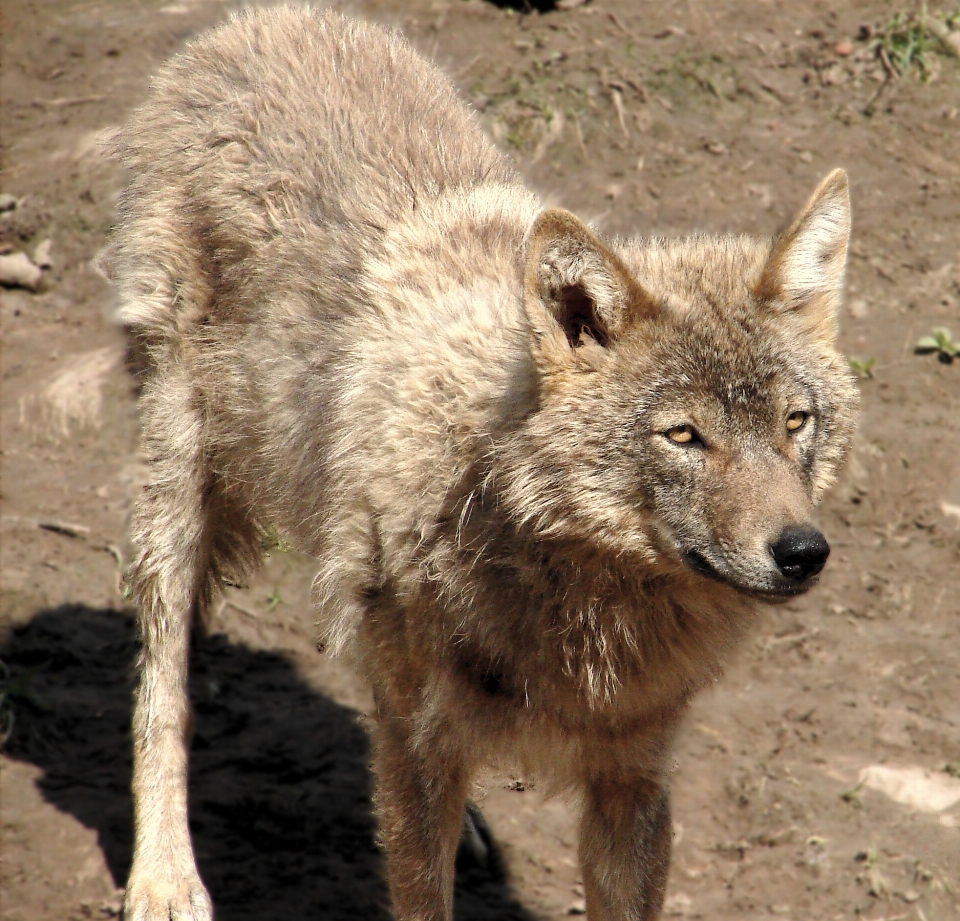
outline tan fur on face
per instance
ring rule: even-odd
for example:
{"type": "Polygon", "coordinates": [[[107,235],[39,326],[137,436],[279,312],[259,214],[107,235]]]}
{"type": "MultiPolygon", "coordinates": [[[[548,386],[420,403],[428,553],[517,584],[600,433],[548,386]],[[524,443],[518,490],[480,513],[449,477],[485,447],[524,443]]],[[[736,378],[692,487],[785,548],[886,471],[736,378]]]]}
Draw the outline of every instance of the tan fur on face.
{"type": "Polygon", "coordinates": [[[454,853],[470,778],[487,764],[517,761],[578,800],[582,813],[581,859],[591,918],[652,919],[659,913],[669,861],[669,808],[664,778],[673,734],[690,696],[719,672],[723,654],[750,623],[750,598],[784,591],[768,550],[785,525],[803,525],[846,453],[857,400],[832,339],[849,216],[843,177],[832,174],[778,243],[717,237],[676,241],[604,240],[567,212],[544,209],[458,101],[448,81],[396,35],[325,12],[280,9],[243,15],[195,42],[161,71],[147,101],[107,144],[132,175],[102,267],[120,290],[124,319],[148,358],[141,409],[152,476],[134,518],[137,557],[127,577],[141,616],[144,644],[134,721],[136,845],[125,909],[128,919],[210,919],[211,908],[191,853],[186,811],[188,630],[220,585],[258,564],[261,529],[275,528],[317,559],[318,630],[331,652],[349,652],[373,684],[379,717],[374,735],[377,800],[395,913],[400,920],[450,918],[454,853]],[[664,437],[676,425],[696,427],[710,443],[699,456],[664,437]],[[792,434],[784,420],[800,410],[811,420],[792,434]],[[709,560],[714,577],[702,576],[690,559],[709,560]]]}

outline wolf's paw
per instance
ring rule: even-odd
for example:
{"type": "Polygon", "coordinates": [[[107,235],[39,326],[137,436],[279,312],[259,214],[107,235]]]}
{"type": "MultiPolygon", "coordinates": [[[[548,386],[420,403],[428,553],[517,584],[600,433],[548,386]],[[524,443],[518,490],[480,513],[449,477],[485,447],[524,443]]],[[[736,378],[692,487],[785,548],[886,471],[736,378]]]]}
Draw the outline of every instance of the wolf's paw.
{"type": "Polygon", "coordinates": [[[213,921],[213,907],[208,893],[197,875],[193,874],[182,878],[159,878],[146,875],[131,875],[124,900],[123,921],[213,921]]]}

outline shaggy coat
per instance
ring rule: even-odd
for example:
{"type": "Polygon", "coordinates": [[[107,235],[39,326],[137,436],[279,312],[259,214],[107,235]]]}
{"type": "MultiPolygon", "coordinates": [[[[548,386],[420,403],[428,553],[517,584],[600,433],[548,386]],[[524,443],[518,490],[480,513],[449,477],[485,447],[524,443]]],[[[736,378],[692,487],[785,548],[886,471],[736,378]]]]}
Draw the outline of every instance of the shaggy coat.
{"type": "Polygon", "coordinates": [[[603,240],[567,211],[543,209],[436,68],[419,57],[399,35],[328,12],[276,9],[240,16],[196,41],[160,72],[145,103],[107,145],[132,174],[101,268],[120,290],[123,319],[147,359],[141,402],[144,444],[152,471],[132,524],[137,554],[128,576],[144,639],[134,721],[136,842],[125,913],[137,921],[211,918],[212,909],[193,860],[186,815],[188,631],[224,581],[239,579],[259,562],[263,534],[277,532],[318,560],[318,631],[329,651],[350,653],[372,683],[378,711],[374,733],[377,804],[396,918],[405,921],[451,918],[455,852],[470,780],[483,765],[511,761],[575,796],[582,814],[580,850],[590,921],[655,918],[662,903],[672,837],[665,781],[673,733],[690,697],[719,673],[722,656],[748,625],[753,601],[788,597],[812,586],[828,552],[809,516],[846,452],[856,407],[855,388],[833,341],[850,222],[844,173],[834,172],[780,239],[603,240]]]}

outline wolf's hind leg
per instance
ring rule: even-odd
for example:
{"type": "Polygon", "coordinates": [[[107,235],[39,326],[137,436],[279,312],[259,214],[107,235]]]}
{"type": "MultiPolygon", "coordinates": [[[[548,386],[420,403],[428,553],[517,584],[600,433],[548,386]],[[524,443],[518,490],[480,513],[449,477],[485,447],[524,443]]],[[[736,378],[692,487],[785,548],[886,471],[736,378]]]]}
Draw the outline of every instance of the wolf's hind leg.
{"type": "Polygon", "coordinates": [[[144,491],[133,520],[132,536],[138,552],[128,575],[131,595],[139,610],[142,646],[133,720],[135,844],[124,909],[126,921],[211,921],[213,907],[196,868],[188,827],[187,804],[187,770],[190,717],[187,682],[190,633],[193,620],[201,617],[221,574],[252,564],[256,556],[256,532],[226,499],[204,462],[203,423],[187,379],[168,373],[148,382],[141,400],[145,448],[151,462],[151,481],[144,491]]]}
{"type": "Polygon", "coordinates": [[[587,914],[591,921],[651,921],[658,917],[662,906],[669,868],[672,830],[667,789],[659,783],[642,777],[628,782],[619,778],[594,779],[587,785],[584,811],[581,824],[580,858],[587,901],[587,914]]]}

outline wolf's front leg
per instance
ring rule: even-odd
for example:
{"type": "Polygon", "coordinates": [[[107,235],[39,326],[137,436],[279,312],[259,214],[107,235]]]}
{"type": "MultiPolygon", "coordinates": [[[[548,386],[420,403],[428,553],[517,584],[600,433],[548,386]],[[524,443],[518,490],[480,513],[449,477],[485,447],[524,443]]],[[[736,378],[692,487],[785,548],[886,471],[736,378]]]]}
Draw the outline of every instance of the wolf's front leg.
{"type": "MultiPolygon", "coordinates": [[[[155,481],[146,487],[132,524],[132,536],[139,553],[128,575],[131,598],[139,609],[143,645],[133,717],[134,757],[132,787],[134,802],[135,838],[133,860],[124,903],[125,921],[211,921],[213,914],[211,901],[197,871],[189,832],[187,806],[190,717],[187,678],[191,624],[209,593],[211,524],[218,506],[197,459],[202,446],[191,421],[189,406],[183,406],[176,425],[158,426],[151,391],[144,394],[144,441],[154,460],[155,481]]],[[[165,390],[157,386],[156,393],[164,397],[163,406],[173,413],[176,391],[172,386],[165,390]]]]}
{"type": "Polygon", "coordinates": [[[454,867],[457,847],[462,827],[468,780],[468,772],[458,746],[439,728],[418,726],[416,717],[403,717],[385,712],[385,707],[379,706],[378,725],[374,735],[374,767],[377,784],[376,801],[382,839],[386,853],[388,876],[396,921],[450,921],[453,914],[454,867]]]}
{"type": "Polygon", "coordinates": [[[650,921],[658,917],[662,906],[669,868],[672,832],[667,789],[662,784],[645,778],[625,781],[621,778],[602,778],[589,781],[585,791],[585,807],[581,824],[580,855],[589,921],[650,921]]]}
{"type": "Polygon", "coordinates": [[[187,749],[190,718],[186,687],[187,648],[190,616],[181,613],[164,617],[164,624],[151,612],[143,612],[144,646],[133,723],[134,747],[133,791],[135,819],[135,839],[133,860],[124,903],[124,921],[212,921],[212,903],[198,875],[189,833],[187,810],[187,749]]]}
{"type": "Polygon", "coordinates": [[[196,868],[188,824],[187,801],[190,716],[187,687],[188,648],[192,607],[188,596],[162,598],[149,584],[150,576],[141,582],[144,566],[131,581],[141,606],[143,646],[133,720],[134,760],[132,786],[134,802],[135,836],[133,860],[124,903],[124,921],[212,921],[213,906],[196,868]]]}

